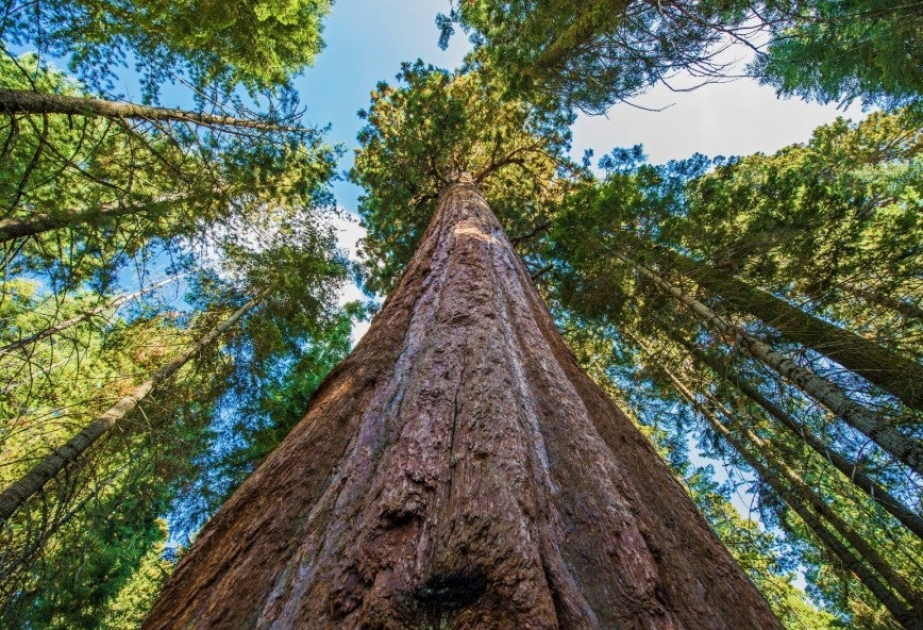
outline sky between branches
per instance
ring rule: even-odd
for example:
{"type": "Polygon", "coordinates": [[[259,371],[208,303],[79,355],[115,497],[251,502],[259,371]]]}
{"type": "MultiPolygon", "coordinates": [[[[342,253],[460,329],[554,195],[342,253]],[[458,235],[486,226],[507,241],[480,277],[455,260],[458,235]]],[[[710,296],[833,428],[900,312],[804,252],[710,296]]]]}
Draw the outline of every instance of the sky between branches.
{"type": "MultiPolygon", "coordinates": [[[[865,115],[857,105],[842,113],[833,106],[810,104],[795,99],[777,100],[772,89],[747,79],[729,83],[707,85],[691,92],[674,92],[660,85],[633,102],[646,109],[621,104],[611,109],[606,117],[581,115],[575,125],[572,155],[579,160],[585,149],[593,149],[597,159],[614,148],[642,144],[652,164],[689,157],[694,153],[730,156],[761,152],[770,153],[792,143],[807,141],[814,129],[835,119],[840,114],[857,120],[865,115]]],[[[459,65],[470,47],[463,33],[456,33],[446,51],[439,50],[435,15],[449,12],[449,0],[393,0],[386,2],[339,0],[324,25],[325,47],[314,66],[296,81],[309,123],[331,126],[328,141],[345,143],[349,150],[340,168],[345,171],[351,166],[357,133],[363,123],[355,113],[368,106],[370,92],[381,79],[392,83],[401,62],[419,59],[449,69],[459,65]]],[[[343,180],[334,185],[338,205],[355,215],[360,188],[343,180]]],[[[352,253],[363,231],[356,223],[341,221],[341,244],[352,253]]],[[[359,290],[351,286],[343,300],[360,298],[359,290]]],[[[695,82],[679,78],[673,85],[687,88],[695,82]]],[[[354,333],[354,340],[364,334],[368,324],[362,324],[354,333]]]]}

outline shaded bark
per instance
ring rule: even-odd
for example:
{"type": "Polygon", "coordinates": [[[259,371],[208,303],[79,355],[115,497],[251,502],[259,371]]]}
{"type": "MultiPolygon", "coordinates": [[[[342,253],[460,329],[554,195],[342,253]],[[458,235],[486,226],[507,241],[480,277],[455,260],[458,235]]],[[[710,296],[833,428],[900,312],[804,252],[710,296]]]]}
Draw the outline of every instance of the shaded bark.
{"type": "Polygon", "coordinates": [[[474,185],[458,182],[444,191],[434,218],[404,276],[352,354],[331,373],[314,396],[303,420],[207,525],[166,586],[143,628],[318,628],[575,629],[607,628],[780,629],[768,606],[719,542],[652,446],[578,366],[488,206],[474,185]]]}
{"type": "Polygon", "coordinates": [[[923,410],[923,366],[914,361],[896,354],[867,339],[822,320],[766,292],[751,286],[726,272],[677,253],[666,247],[623,233],[630,240],[645,248],[651,248],[670,266],[720,298],[735,311],[748,313],[758,318],[790,340],[820,353],[896,397],[911,408],[923,410]]]}
{"type": "Polygon", "coordinates": [[[22,114],[57,114],[172,122],[186,122],[209,127],[229,127],[262,131],[290,131],[290,129],[274,124],[256,120],[243,119],[230,116],[207,114],[172,108],[154,107],[95,98],[71,96],[27,90],[0,89],[0,112],[13,115],[22,114]]]}
{"type": "Polygon", "coordinates": [[[774,370],[783,378],[792,383],[870,439],[887,452],[919,474],[923,475],[923,443],[911,437],[906,436],[889,424],[878,414],[851,399],[842,389],[808,369],[797,364],[758,339],[714,312],[704,304],[696,300],[649,269],[620,254],[615,254],[618,258],[633,266],[640,275],[682,304],[702,322],[734,340],[736,344],[752,356],[774,370]]]}
{"type": "Polygon", "coordinates": [[[43,486],[75,462],[94,444],[126,416],[157,386],[166,380],[234,325],[263,298],[262,294],[246,304],[165,365],[156,371],[146,380],[137,386],[128,394],[119,399],[112,407],[89,423],[84,429],[72,437],[68,442],[45,457],[22,477],[9,485],[0,494],[0,521],[6,521],[23,505],[42,491],[43,486]]]}

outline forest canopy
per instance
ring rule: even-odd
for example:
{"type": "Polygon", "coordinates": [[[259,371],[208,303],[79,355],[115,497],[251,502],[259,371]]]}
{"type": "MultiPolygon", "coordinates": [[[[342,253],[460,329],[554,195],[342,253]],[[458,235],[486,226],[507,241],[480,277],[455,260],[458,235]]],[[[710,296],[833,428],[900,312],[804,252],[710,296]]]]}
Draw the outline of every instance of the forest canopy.
{"type": "Polygon", "coordinates": [[[638,425],[786,628],[919,629],[923,611],[923,156],[920,11],[906,4],[814,0],[804,3],[493,0],[447,3],[428,36],[445,49],[457,28],[467,34],[472,50],[456,69],[408,59],[375,85],[358,115],[354,160],[322,120],[307,121],[301,99],[316,104],[300,82],[320,56],[332,4],[325,0],[244,3],[92,1],[5,4],[0,31],[0,392],[0,628],[138,628],[202,526],[298,425],[313,395],[354,346],[354,330],[398,284],[446,189],[460,180],[475,185],[491,208],[581,366],[638,425]],[[577,113],[607,114],[619,125],[619,105],[681,75],[706,85],[742,74],[790,98],[875,107],[856,122],[839,117],[788,147],[726,158],[699,154],[662,164],[650,163],[642,146],[616,147],[599,159],[571,157],[577,113]],[[336,229],[352,217],[365,232],[352,260],[336,229]],[[341,200],[345,181],[360,189],[354,208],[341,200]],[[729,54],[742,48],[750,61],[732,64],[729,54]],[[354,283],[368,299],[344,299],[354,283]]]}

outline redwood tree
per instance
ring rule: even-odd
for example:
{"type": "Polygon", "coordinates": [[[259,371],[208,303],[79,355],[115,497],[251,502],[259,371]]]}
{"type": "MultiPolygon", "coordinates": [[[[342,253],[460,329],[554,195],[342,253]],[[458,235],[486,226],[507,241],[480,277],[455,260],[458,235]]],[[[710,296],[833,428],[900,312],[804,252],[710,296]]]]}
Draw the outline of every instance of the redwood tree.
{"type": "Polygon", "coordinates": [[[214,517],[181,562],[144,627],[281,628],[780,628],[763,599],[719,542],[682,488],[645,438],[578,366],[493,213],[469,178],[444,188],[434,218],[406,271],[363,340],[317,391],[301,423],[214,517]]]}

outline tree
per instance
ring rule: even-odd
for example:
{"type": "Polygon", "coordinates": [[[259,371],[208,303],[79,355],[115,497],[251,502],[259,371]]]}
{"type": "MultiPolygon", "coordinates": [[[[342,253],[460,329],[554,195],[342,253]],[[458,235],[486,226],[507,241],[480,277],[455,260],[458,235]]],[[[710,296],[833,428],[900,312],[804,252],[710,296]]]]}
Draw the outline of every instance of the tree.
{"type": "Polygon", "coordinates": [[[208,524],[169,581],[144,628],[174,627],[192,622],[233,628],[271,622],[291,627],[310,619],[314,627],[607,627],[617,623],[649,628],[668,623],[701,628],[779,628],[766,604],[715,537],[645,438],[584,374],[562,340],[492,212],[469,179],[445,188],[432,223],[397,287],[352,355],[333,371],[315,395],[304,419],[208,524]]]}
{"type": "Polygon", "coordinates": [[[825,103],[836,101],[849,102],[858,99],[865,105],[893,109],[908,105],[918,110],[923,89],[923,77],[918,64],[913,62],[915,52],[923,43],[920,35],[921,15],[911,6],[898,1],[870,2],[859,0],[836,2],[823,0],[811,3],[811,8],[788,9],[784,3],[774,8],[780,23],[780,35],[773,40],[766,53],[757,57],[752,69],[762,82],[772,85],[782,95],[795,95],[825,103]]]}
{"type": "Polygon", "coordinates": [[[396,88],[382,82],[373,93],[371,108],[359,114],[369,122],[359,133],[360,147],[350,178],[366,190],[359,203],[364,226],[371,236],[363,242],[369,288],[386,292],[411,256],[433,212],[439,193],[454,174],[468,171],[491,199],[495,211],[506,219],[509,228],[525,234],[545,222],[555,199],[560,197],[568,182],[559,175],[575,169],[564,154],[571,140],[567,125],[573,120],[569,114],[538,108],[523,101],[504,99],[502,84],[476,56],[462,69],[453,73],[420,62],[403,64],[396,88]]]}
{"type": "Polygon", "coordinates": [[[602,113],[613,103],[631,98],[660,81],[665,81],[681,69],[707,79],[718,75],[727,68],[719,57],[729,38],[741,39],[752,35],[753,3],[745,1],[660,3],[647,0],[598,0],[577,4],[556,0],[525,1],[521,0],[483,2],[457,2],[450,17],[440,16],[438,22],[443,30],[441,42],[445,44],[452,32],[452,24],[455,20],[472,33],[472,42],[485,52],[517,93],[555,99],[567,107],[578,107],[590,113],[602,113]]]}
{"type": "Polygon", "coordinates": [[[230,94],[236,86],[242,85],[251,90],[278,89],[313,60],[322,47],[321,21],[331,9],[329,0],[296,0],[284,3],[259,2],[240,6],[217,4],[201,0],[180,4],[155,0],[136,1],[129,6],[110,0],[51,1],[43,4],[40,11],[30,10],[28,3],[6,0],[3,9],[2,34],[5,43],[20,46],[36,46],[41,53],[57,57],[70,57],[71,70],[94,86],[104,84],[114,78],[114,67],[137,63],[147,97],[155,97],[162,84],[185,75],[198,89],[219,88],[223,94],[230,94]]]}

